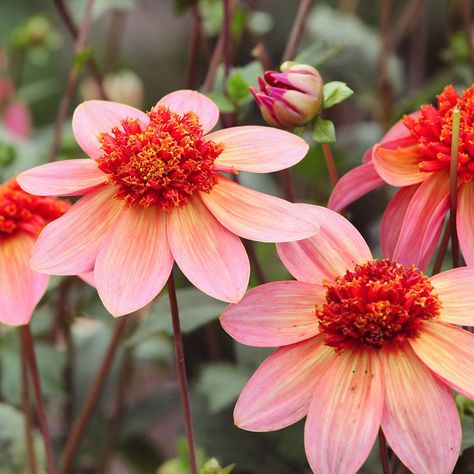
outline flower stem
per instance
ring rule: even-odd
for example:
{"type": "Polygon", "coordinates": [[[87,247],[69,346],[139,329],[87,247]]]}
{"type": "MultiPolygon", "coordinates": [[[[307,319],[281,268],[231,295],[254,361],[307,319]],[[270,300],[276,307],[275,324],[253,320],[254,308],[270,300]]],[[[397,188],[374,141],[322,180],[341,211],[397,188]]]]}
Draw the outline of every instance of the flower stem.
{"type": "Polygon", "coordinates": [[[462,16],[464,21],[464,25],[466,40],[468,47],[469,53],[469,57],[472,71],[474,71],[474,43],[472,37],[472,31],[471,4],[470,0],[462,0],[462,12],[463,12],[462,16]]]}
{"type": "Polygon", "coordinates": [[[453,109],[452,122],[452,133],[451,152],[450,175],[450,220],[451,242],[452,262],[454,268],[459,267],[460,263],[459,243],[457,233],[456,224],[457,202],[457,187],[458,175],[457,171],[458,159],[458,147],[460,123],[460,112],[458,108],[453,109]]]}
{"type": "Polygon", "coordinates": [[[49,474],[57,474],[50,434],[47,421],[46,412],[42,396],[40,380],[34,347],[34,342],[29,325],[25,325],[20,327],[22,343],[22,349],[25,353],[30,372],[38,421],[42,435],[44,444],[48,469],[49,474]]]}
{"type": "Polygon", "coordinates": [[[439,247],[439,249],[434,262],[431,275],[433,276],[437,274],[441,271],[442,263],[443,263],[447,248],[450,237],[450,226],[446,225],[439,247]]]}
{"type": "Polygon", "coordinates": [[[202,41],[202,25],[201,16],[199,10],[199,5],[196,1],[191,7],[193,27],[192,35],[186,77],[186,86],[190,89],[195,89],[197,80],[197,71],[199,56],[199,52],[202,41]]]}
{"type": "Polygon", "coordinates": [[[380,428],[378,437],[379,441],[379,453],[381,461],[382,468],[383,474],[390,474],[390,466],[388,456],[386,440],[382,430],[380,428]]]}
{"type": "Polygon", "coordinates": [[[69,474],[76,454],[80,446],[84,434],[92,416],[95,408],[100,399],[103,389],[121,338],[126,326],[127,321],[127,317],[123,316],[117,322],[104,358],[94,381],[93,385],[90,390],[83,408],[80,414],[73,425],[69,439],[65,446],[60,469],[60,474],[69,474]]]}
{"type": "Polygon", "coordinates": [[[26,354],[21,343],[21,334],[19,348],[21,364],[21,375],[22,397],[22,403],[25,425],[25,436],[29,469],[30,474],[36,474],[37,470],[36,455],[33,440],[33,428],[32,415],[30,401],[29,379],[28,374],[28,366],[26,354]]]}
{"type": "Polygon", "coordinates": [[[294,58],[296,51],[298,45],[304,32],[305,26],[306,21],[310,10],[313,4],[313,0],[302,0],[299,6],[289,39],[282,57],[282,63],[286,60],[290,60],[294,58]]]}
{"type": "Polygon", "coordinates": [[[172,271],[167,283],[168,293],[172,319],[174,342],[177,370],[181,396],[185,428],[188,446],[188,452],[191,471],[191,474],[198,474],[192,419],[190,400],[186,372],[184,353],[182,337],[180,326],[179,313],[175,285],[172,271]]]}
{"type": "Polygon", "coordinates": [[[295,202],[294,192],[291,173],[290,169],[284,169],[280,171],[280,175],[282,184],[283,192],[285,199],[291,202],[295,202]]]}
{"type": "Polygon", "coordinates": [[[326,164],[330,180],[332,187],[335,186],[339,178],[335,164],[334,158],[333,154],[329,144],[323,143],[321,145],[326,164]]]}

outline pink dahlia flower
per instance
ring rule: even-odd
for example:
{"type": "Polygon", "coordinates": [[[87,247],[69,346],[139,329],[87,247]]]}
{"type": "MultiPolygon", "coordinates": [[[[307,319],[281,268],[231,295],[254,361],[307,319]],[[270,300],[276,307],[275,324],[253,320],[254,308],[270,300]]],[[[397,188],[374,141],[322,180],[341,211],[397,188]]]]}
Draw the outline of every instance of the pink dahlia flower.
{"type": "Polygon", "coordinates": [[[48,223],[62,215],[69,206],[68,202],[53,198],[32,196],[21,189],[14,179],[0,186],[0,322],[15,326],[29,323],[34,309],[46,290],[49,276],[30,270],[29,263],[35,241],[42,228],[48,223]]]}
{"type": "Polygon", "coordinates": [[[302,208],[281,199],[248,189],[221,174],[241,170],[261,173],[272,172],[291,166],[303,158],[309,148],[302,139],[284,131],[261,126],[242,126],[208,133],[218,122],[218,108],[209,98],[195,91],[183,90],[166,95],[147,114],[127,105],[102,101],[87,101],[78,106],[73,117],[73,131],[80,146],[92,158],[50,163],[22,173],[17,179],[24,189],[39,195],[85,195],[61,218],[47,226],[39,237],[31,262],[32,268],[40,272],[52,274],[75,274],[92,271],[99,295],[107,309],[116,316],[133,312],[150,302],[166,283],[175,260],[188,279],[203,292],[221,300],[235,302],[241,298],[247,287],[250,269],[247,254],[239,237],[266,242],[280,242],[297,240],[316,234],[319,225],[302,208]]]}
{"type": "Polygon", "coordinates": [[[422,269],[429,261],[438,241],[445,215],[449,208],[449,175],[452,132],[452,111],[456,106],[460,109],[461,119],[458,160],[458,193],[457,226],[460,246],[467,265],[474,265],[474,228],[472,217],[474,210],[474,126],[474,86],[469,87],[461,97],[452,86],[447,86],[438,97],[437,107],[430,105],[422,106],[420,110],[402,119],[386,134],[382,141],[367,152],[364,164],[347,173],[335,187],[328,205],[332,210],[339,210],[369,191],[385,183],[402,188],[395,194],[386,210],[381,224],[381,241],[383,253],[403,263],[415,263],[422,269]]]}
{"type": "Polygon", "coordinates": [[[238,427],[253,431],[273,431],[295,423],[306,415],[305,448],[313,472],[347,474],[357,472],[369,454],[381,426],[390,446],[404,464],[416,474],[451,474],[459,454],[462,435],[458,413],[450,388],[474,399],[474,335],[455,325],[474,326],[474,268],[456,268],[429,278],[414,266],[404,266],[390,259],[374,260],[366,243],[354,227],[340,215],[321,207],[302,205],[321,223],[320,233],[309,239],[277,245],[280,258],[297,281],[272,282],[250,290],[239,303],[230,305],[221,317],[223,328],[239,342],[253,346],[268,347],[281,346],[262,363],[243,390],[235,407],[234,418],[238,427]]]}

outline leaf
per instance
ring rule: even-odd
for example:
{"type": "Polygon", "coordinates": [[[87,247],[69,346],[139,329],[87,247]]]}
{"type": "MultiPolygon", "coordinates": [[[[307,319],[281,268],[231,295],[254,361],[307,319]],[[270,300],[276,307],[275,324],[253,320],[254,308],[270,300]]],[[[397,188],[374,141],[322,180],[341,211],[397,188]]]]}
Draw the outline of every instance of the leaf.
{"type": "Polygon", "coordinates": [[[248,379],[248,374],[236,366],[226,363],[220,363],[207,366],[201,371],[197,385],[197,390],[207,398],[210,412],[214,414],[232,404],[237,398],[248,379]]]}
{"type": "Polygon", "coordinates": [[[335,129],[334,125],[330,120],[326,120],[318,117],[315,122],[314,128],[312,132],[312,136],[313,140],[317,143],[323,144],[330,143],[335,143],[336,139],[335,129]]]}
{"type": "Polygon", "coordinates": [[[230,113],[234,112],[235,108],[234,104],[221,92],[214,91],[206,94],[211,100],[213,100],[218,107],[221,113],[230,113]]]}
{"type": "Polygon", "coordinates": [[[227,91],[229,95],[234,102],[238,103],[245,99],[250,95],[249,86],[243,76],[241,72],[234,72],[228,77],[227,84],[227,91]]]}
{"type": "Polygon", "coordinates": [[[465,417],[462,421],[462,430],[463,436],[461,448],[461,455],[463,451],[473,446],[474,446],[474,418],[470,417],[465,417]]]}
{"type": "Polygon", "coordinates": [[[323,102],[323,108],[327,109],[343,101],[347,98],[351,96],[354,92],[343,82],[338,81],[334,81],[325,84],[323,90],[324,99],[323,102]]]}

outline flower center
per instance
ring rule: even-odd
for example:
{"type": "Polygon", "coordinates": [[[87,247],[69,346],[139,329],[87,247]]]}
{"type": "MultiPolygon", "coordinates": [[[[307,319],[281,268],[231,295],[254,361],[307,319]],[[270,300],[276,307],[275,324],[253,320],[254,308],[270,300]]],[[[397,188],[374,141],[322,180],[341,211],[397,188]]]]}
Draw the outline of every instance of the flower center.
{"type": "Polygon", "coordinates": [[[419,118],[414,119],[408,116],[403,117],[404,123],[418,143],[419,159],[419,170],[426,172],[431,172],[444,169],[449,169],[451,157],[452,127],[452,110],[457,107],[460,111],[460,130],[458,156],[458,174],[461,179],[468,181],[474,179],[474,86],[466,89],[461,98],[452,85],[448,85],[437,98],[437,107],[430,105],[421,106],[419,118]]]}
{"type": "Polygon", "coordinates": [[[22,190],[14,178],[6,183],[0,186],[0,238],[13,235],[17,231],[25,231],[36,237],[46,224],[59,217],[71,206],[69,202],[51,197],[43,197],[31,195],[22,190]]]}
{"type": "Polygon", "coordinates": [[[351,345],[356,344],[377,350],[387,343],[398,343],[417,336],[423,320],[438,317],[441,305],[439,299],[433,292],[433,288],[427,277],[414,266],[405,267],[389,259],[371,261],[355,267],[354,271],[348,271],[331,283],[326,283],[326,303],[316,306],[315,314],[319,320],[319,328],[325,335],[326,344],[340,350],[351,345]]]}
{"type": "Polygon", "coordinates": [[[103,153],[98,160],[98,167],[109,175],[109,182],[118,185],[117,197],[126,200],[130,206],[140,205],[146,207],[156,205],[163,210],[169,210],[187,203],[195,191],[209,192],[217,182],[217,173],[213,166],[215,160],[223,150],[223,145],[203,138],[203,131],[199,123],[197,114],[190,112],[180,115],[163,106],[159,106],[148,111],[149,123],[144,130],[138,120],[126,119],[121,121],[122,130],[115,126],[110,133],[102,133],[98,138],[101,144],[103,153]]]}

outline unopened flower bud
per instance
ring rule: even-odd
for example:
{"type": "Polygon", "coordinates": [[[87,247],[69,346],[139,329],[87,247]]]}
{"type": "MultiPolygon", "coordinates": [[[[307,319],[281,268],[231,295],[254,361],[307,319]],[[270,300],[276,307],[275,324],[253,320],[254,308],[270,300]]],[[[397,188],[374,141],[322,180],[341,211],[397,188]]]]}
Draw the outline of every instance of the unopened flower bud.
{"type": "Polygon", "coordinates": [[[273,126],[286,129],[292,129],[306,124],[321,111],[323,95],[323,81],[318,71],[314,68],[308,65],[287,62],[282,64],[282,72],[272,71],[266,71],[263,78],[259,77],[260,92],[252,87],[250,88],[266,122],[273,126]]]}

